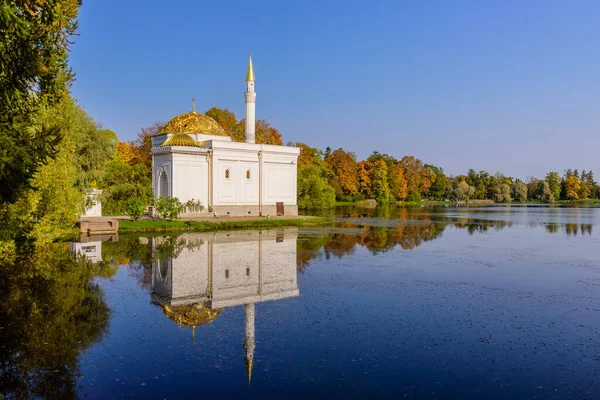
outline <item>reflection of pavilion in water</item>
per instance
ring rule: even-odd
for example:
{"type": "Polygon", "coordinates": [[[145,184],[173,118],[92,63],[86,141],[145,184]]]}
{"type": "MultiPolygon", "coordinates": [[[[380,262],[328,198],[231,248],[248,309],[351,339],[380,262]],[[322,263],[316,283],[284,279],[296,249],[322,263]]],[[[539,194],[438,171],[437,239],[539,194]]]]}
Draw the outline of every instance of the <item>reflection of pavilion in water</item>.
{"type": "Polygon", "coordinates": [[[254,353],[254,303],[299,296],[296,274],[296,251],[297,229],[288,229],[278,231],[249,231],[185,234],[171,239],[161,238],[151,239],[155,258],[152,269],[152,301],[162,306],[165,314],[178,324],[194,327],[210,322],[219,315],[221,308],[241,305],[245,306],[245,331],[246,365],[250,382],[254,353]]]}

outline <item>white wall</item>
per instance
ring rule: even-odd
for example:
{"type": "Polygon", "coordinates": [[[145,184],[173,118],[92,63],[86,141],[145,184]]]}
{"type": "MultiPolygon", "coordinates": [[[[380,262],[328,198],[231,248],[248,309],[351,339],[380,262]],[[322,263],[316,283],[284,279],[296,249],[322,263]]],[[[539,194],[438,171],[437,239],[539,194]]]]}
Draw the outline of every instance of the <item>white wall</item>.
{"type": "Polygon", "coordinates": [[[264,179],[263,204],[269,205],[278,202],[295,205],[297,201],[296,195],[297,175],[297,165],[290,162],[286,163],[268,162],[264,162],[264,179]]]}
{"type": "Polygon", "coordinates": [[[259,205],[260,176],[260,162],[259,153],[263,147],[268,147],[270,151],[262,152],[263,174],[262,180],[263,192],[262,204],[267,205],[274,205],[278,202],[295,206],[297,202],[296,196],[297,178],[297,161],[298,153],[295,148],[289,148],[282,146],[272,146],[236,143],[226,144],[219,143],[220,147],[227,144],[227,148],[214,149],[213,158],[214,205],[259,205]],[[246,176],[246,172],[250,170],[250,180],[246,176]],[[226,178],[226,170],[229,170],[229,178],[226,178]],[[235,145],[239,150],[233,149],[235,145]]]}
{"type": "Polygon", "coordinates": [[[173,154],[173,164],[172,168],[173,172],[172,192],[172,196],[177,198],[183,203],[189,200],[200,200],[202,205],[207,207],[208,203],[208,181],[209,171],[207,158],[205,155],[189,154],[173,154]]]}
{"type": "Polygon", "coordinates": [[[213,159],[214,205],[258,205],[259,201],[259,163],[258,152],[253,150],[243,151],[220,151],[216,150],[213,154],[213,159]],[[226,170],[229,170],[229,178],[226,177],[226,170]],[[250,179],[247,178],[247,171],[250,171],[250,179]]]}

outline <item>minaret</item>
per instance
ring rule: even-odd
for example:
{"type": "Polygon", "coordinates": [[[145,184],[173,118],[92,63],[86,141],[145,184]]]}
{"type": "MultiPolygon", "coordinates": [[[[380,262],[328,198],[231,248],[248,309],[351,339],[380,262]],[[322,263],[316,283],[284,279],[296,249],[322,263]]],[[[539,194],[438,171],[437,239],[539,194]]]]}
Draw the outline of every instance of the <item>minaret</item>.
{"type": "Polygon", "coordinates": [[[245,340],[246,356],[245,361],[248,378],[248,385],[250,385],[252,372],[254,354],[255,344],[255,328],[254,307],[254,303],[249,303],[245,305],[245,340]]]}
{"type": "Polygon", "coordinates": [[[245,93],[246,115],[245,123],[245,127],[246,143],[255,143],[255,106],[256,94],[254,88],[255,78],[254,74],[252,60],[252,56],[250,52],[248,68],[246,77],[246,81],[247,89],[245,93]]]}

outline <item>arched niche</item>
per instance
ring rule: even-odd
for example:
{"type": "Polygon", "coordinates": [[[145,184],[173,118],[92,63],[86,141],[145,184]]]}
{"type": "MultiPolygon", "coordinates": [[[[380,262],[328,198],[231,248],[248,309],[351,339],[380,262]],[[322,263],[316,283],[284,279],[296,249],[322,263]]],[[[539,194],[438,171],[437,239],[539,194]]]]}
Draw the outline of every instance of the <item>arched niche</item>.
{"type": "Polygon", "coordinates": [[[162,170],[159,174],[158,185],[159,191],[158,195],[166,199],[169,195],[169,186],[168,177],[166,171],[162,170]]]}

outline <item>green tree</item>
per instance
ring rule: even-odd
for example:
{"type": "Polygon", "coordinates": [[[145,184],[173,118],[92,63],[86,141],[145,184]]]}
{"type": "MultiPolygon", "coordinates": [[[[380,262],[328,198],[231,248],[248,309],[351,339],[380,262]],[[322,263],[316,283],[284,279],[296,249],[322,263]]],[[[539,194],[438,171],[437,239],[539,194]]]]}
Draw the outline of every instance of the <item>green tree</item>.
{"type": "Polygon", "coordinates": [[[485,198],[488,199],[495,199],[500,184],[495,176],[489,175],[488,174],[486,181],[486,191],[485,198]]]}
{"type": "Polygon", "coordinates": [[[537,185],[538,185],[536,193],[536,197],[540,200],[544,202],[550,202],[550,203],[555,201],[554,195],[553,195],[549,184],[547,180],[540,180],[542,181],[537,181],[537,185]]]}
{"type": "Polygon", "coordinates": [[[498,187],[496,192],[495,201],[501,203],[508,203],[512,201],[511,196],[511,187],[506,183],[501,183],[498,187]]]}
{"type": "Polygon", "coordinates": [[[523,202],[527,201],[528,195],[528,189],[526,184],[520,181],[517,181],[513,183],[511,188],[512,196],[516,201],[523,202]]]}
{"type": "Polygon", "coordinates": [[[477,185],[475,185],[475,190],[474,199],[487,199],[489,194],[488,186],[490,186],[491,182],[494,178],[486,171],[479,171],[477,181],[477,185]]]}
{"type": "Polygon", "coordinates": [[[555,200],[557,200],[561,198],[561,192],[562,180],[558,172],[549,172],[546,176],[546,178],[545,178],[549,185],[551,193],[553,196],[555,200]]]}
{"type": "Polygon", "coordinates": [[[429,197],[437,200],[441,200],[445,195],[446,189],[450,183],[450,181],[446,175],[441,167],[430,165],[426,165],[425,167],[430,169],[435,173],[435,177],[429,190],[429,197]]]}
{"type": "Polygon", "coordinates": [[[13,204],[4,204],[0,209],[0,217],[11,229],[0,232],[0,236],[5,240],[34,240],[44,242],[50,242],[58,238],[70,236],[74,233],[74,226],[84,209],[84,195],[87,191],[103,173],[105,163],[114,143],[114,134],[109,131],[100,131],[98,126],[70,97],[66,96],[51,108],[40,111],[37,123],[56,126],[65,134],[56,147],[58,151],[54,158],[46,160],[45,164],[39,167],[30,179],[29,188],[22,190],[18,199],[13,204]]]}
{"type": "Polygon", "coordinates": [[[390,199],[390,190],[388,180],[388,169],[387,165],[385,161],[381,159],[375,161],[371,170],[371,182],[373,195],[376,201],[380,204],[387,204],[390,199]]]}
{"type": "Polygon", "coordinates": [[[455,179],[453,183],[447,186],[446,191],[446,196],[449,200],[459,202],[468,202],[472,198],[475,193],[475,188],[469,185],[466,180],[457,180],[455,179]]]}
{"type": "Polygon", "coordinates": [[[134,198],[146,206],[149,205],[152,199],[152,187],[151,176],[149,176],[144,165],[140,164],[131,165],[121,160],[118,156],[114,156],[106,165],[106,171],[100,186],[103,190],[103,209],[106,214],[128,214],[128,202],[134,198]]]}
{"type": "Polygon", "coordinates": [[[60,150],[59,144],[64,133],[60,127],[38,121],[40,112],[59,102],[67,93],[69,84],[73,76],[68,64],[69,44],[77,26],[76,19],[80,2],[75,0],[60,0],[48,1],[23,0],[19,1],[3,1],[0,6],[0,144],[0,203],[11,203],[16,201],[22,191],[30,187],[30,181],[39,168],[57,156],[60,150]]]}
{"type": "Polygon", "coordinates": [[[319,168],[313,165],[309,165],[298,168],[297,197],[298,195],[298,207],[303,209],[330,208],[335,205],[335,192],[328,182],[323,176],[319,168]]]}
{"type": "Polygon", "coordinates": [[[369,189],[370,197],[374,197],[379,203],[386,203],[390,201],[404,199],[407,195],[407,184],[404,178],[404,171],[398,160],[393,157],[383,153],[373,152],[364,165],[369,175],[369,181],[371,186],[369,189]],[[383,179],[387,180],[384,183],[383,179]]]}

